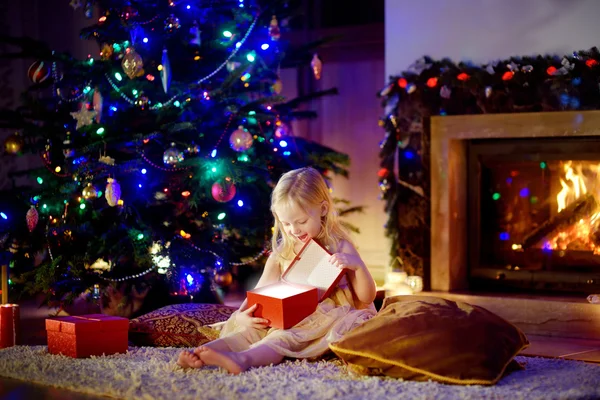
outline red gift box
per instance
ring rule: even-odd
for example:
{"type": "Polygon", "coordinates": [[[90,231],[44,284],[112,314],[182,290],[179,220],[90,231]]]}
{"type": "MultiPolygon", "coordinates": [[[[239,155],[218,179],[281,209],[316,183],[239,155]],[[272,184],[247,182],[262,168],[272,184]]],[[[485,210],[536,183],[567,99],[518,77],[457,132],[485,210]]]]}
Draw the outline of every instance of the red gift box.
{"type": "Polygon", "coordinates": [[[0,307],[0,349],[13,346],[18,344],[19,330],[20,316],[19,305],[15,304],[2,304],[0,307]]]}
{"type": "Polygon", "coordinates": [[[119,353],[125,353],[128,348],[128,334],[129,320],[125,318],[97,314],[52,318],[46,319],[46,326],[49,354],[61,354],[75,358],[81,358],[119,353]]]}
{"type": "Polygon", "coordinates": [[[340,269],[329,263],[330,253],[317,242],[311,239],[303,247],[284,273],[280,282],[254,289],[247,292],[248,306],[259,304],[253,315],[269,320],[269,326],[282,329],[287,329],[295,325],[315,311],[319,302],[328,297],[346,271],[340,269]]]}

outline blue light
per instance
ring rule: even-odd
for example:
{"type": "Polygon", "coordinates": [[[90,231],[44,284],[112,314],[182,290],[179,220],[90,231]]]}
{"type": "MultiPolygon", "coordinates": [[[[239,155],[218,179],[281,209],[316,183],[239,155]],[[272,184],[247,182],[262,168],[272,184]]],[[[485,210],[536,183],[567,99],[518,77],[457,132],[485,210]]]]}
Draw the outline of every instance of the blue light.
{"type": "Polygon", "coordinates": [[[513,180],[511,177],[509,177],[506,179],[506,183],[508,184],[511,184],[513,180]]]}
{"type": "Polygon", "coordinates": [[[142,184],[138,184],[138,187],[141,188],[142,188],[142,184]]]}
{"type": "Polygon", "coordinates": [[[261,49],[263,50],[267,50],[269,48],[269,44],[265,43],[261,45],[261,49]]]}
{"type": "Polygon", "coordinates": [[[219,260],[217,260],[215,264],[217,266],[221,266],[222,264],[223,263],[219,260]]]}
{"type": "Polygon", "coordinates": [[[283,154],[285,156],[290,156],[291,154],[291,152],[289,151],[284,151],[283,154]]]}
{"type": "Polygon", "coordinates": [[[509,240],[510,237],[508,233],[506,232],[501,232],[499,236],[500,240],[507,241],[505,240],[509,240]]]}
{"type": "Polygon", "coordinates": [[[186,278],[188,285],[192,285],[194,281],[194,279],[192,275],[187,273],[186,278]]]}
{"type": "Polygon", "coordinates": [[[408,150],[407,149],[404,153],[405,158],[408,159],[413,159],[414,157],[414,155],[412,151],[408,150]]]}
{"type": "Polygon", "coordinates": [[[528,197],[529,195],[529,190],[528,188],[524,188],[520,190],[519,195],[522,197],[528,197]]]}
{"type": "Polygon", "coordinates": [[[4,212],[0,212],[0,217],[1,217],[5,220],[9,219],[8,218],[8,217],[4,212]]]}
{"type": "Polygon", "coordinates": [[[239,207],[243,207],[244,203],[242,200],[238,200],[237,204],[239,207]]]}
{"type": "Polygon", "coordinates": [[[110,106],[110,110],[114,112],[116,112],[118,110],[117,107],[113,106],[110,106]]]}
{"type": "Polygon", "coordinates": [[[143,37],[143,42],[146,43],[148,43],[149,40],[146,36],[144,39],[143,37]]]}
{"type": "Polygon", "coordinates": [[[211,153],[211,157],[214,158],[215,158],[217,154],[217,150],[215,149],[213,149],[211,153]]]}
{"type": "Polygon", "coordinates": [[[141,171],[142,174],[146,174],[147,172],[147,171],[144,167],[141,171]]]}
{"type": "Polygon", "coordinates": [[[189,10],[191,7],[190,5],[187,5],[186,8],[187,9],[189,10]]]}
{"type": "Polygon", "coordinates": [[[279,143],[280,147],[284,148],[288,146],[288,144],[285,140],[281,140],[279,143]]]}
{"type": "Polygon", "coordinates": [[[241,42],[237,42],[235,46],[237,48],[239,48],[241,46],[241,42]]]}

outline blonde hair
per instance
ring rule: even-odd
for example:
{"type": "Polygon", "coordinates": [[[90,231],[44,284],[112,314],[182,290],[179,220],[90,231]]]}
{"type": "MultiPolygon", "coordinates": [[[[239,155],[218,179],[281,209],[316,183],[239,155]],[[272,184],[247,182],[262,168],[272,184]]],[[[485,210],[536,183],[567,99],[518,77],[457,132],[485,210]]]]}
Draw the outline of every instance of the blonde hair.
{"type": "Polygon", "coordinates": [[[351,242],[349,235],[339,221],[328,186],[319,172],[312,167],[306,167],[289,171],[282,175],[274,189],[271,196],[271,210],[275,219],[272,241],[272,250],[280,263],[294,257],[293,241],[287,236],[277,215],[273,209],[278,205],[295,205],[308,213],[309,207],[320,207],[325,203],[327,212],[321,218],[321,229],[317,239],[323,246],[327,246],[330,252],[336,252],[343,240],[351,242]]]}

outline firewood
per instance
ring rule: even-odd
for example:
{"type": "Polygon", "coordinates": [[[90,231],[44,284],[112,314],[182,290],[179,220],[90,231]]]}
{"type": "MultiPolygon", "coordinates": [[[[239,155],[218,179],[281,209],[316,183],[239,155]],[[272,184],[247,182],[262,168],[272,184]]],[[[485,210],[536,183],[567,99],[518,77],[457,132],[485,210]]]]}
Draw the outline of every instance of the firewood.
{"type": "Polygon", "coordinates": [[[534,246],[540,241],[554,232],[565,228],[576,223],[583,218],[590,217],[597,211],[598,204],[593,194],[586,194],[575,201],[562,210],[556,215],[547,220],[525,236],[522,245],[523,248],[529,248],[534,246]]]}

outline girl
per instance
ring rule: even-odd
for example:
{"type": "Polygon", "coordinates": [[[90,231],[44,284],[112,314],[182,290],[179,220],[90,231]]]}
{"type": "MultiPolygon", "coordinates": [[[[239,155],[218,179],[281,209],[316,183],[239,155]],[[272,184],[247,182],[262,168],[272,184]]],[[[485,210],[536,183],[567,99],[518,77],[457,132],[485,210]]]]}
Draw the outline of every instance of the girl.
{"type": "Polygon", "coordinates": [[[269,256],[256,288],[278,282],[283,272],[308,240],[315,238],[332,253],[330,262],[341,269],[345,268],[347,272],[331,295],[319,304],[316,311],[293,327],[286,330],[266,327],[268,321],[252,316],[257,305],[247,308],[247,299],[224,325],[219,338],[191,351],[183,351],[176,362],[184,368],[197,368],[207,365],[219,366],[236,375],[252,367],[281,363],[284,357],[305,358],[320,356],[328,350],[328,344],[337,340],[346,332],[366,321],[376,313],[373,303],[376,293],[376,288],[373,278],[338,220],[328,188],[320,173],[312,168],[302,168],[287,172],[281,177],[272,194],[271,207],[275,222],[272,243],[273,253],[269,256]]]}

